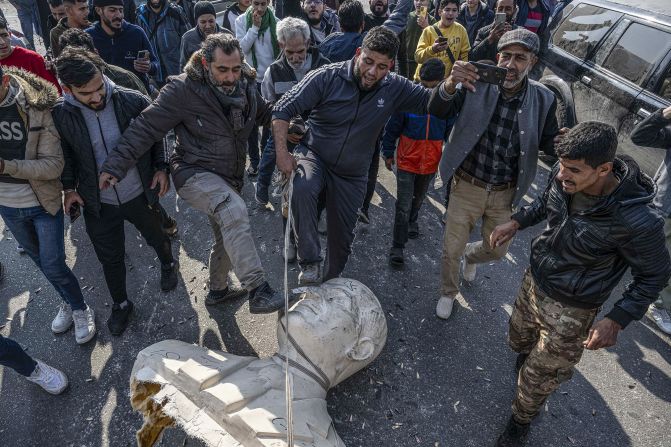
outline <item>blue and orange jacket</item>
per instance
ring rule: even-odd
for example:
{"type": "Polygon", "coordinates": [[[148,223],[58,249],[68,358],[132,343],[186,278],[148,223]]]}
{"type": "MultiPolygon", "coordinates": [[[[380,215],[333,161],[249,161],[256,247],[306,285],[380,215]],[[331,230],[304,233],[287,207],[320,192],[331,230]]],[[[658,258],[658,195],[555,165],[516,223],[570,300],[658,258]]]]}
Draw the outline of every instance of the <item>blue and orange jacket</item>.
{"type": "Polygon", "coordinates": [[[443,144],[447,136],[447,121],[428,114],[396,113],[390,118],[385,127],[382,142],[382,153],[385,158],[392,158],[397,149],[397,168],[417,174],[431,174],[436,173],[441,156],[443,144]],[[398,138],[398,145],[395,144],[398,138]]]}

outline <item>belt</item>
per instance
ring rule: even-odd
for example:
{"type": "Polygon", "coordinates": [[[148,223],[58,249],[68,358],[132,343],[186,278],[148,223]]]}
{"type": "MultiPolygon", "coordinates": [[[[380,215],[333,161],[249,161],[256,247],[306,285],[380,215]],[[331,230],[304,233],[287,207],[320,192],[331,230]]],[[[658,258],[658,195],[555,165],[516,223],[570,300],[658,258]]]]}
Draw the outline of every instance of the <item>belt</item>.
{"type": "Polygon", "coordinates": [[[489,192],[490,191],[504,191],[514,187],[517,183],[515,181],[511,181],[506,183],[498,184],[493,184],[487,183],[465,172],[463,169],[459,168],[455,173],[457,177],[473,185],[484,189],[489,192]]]}

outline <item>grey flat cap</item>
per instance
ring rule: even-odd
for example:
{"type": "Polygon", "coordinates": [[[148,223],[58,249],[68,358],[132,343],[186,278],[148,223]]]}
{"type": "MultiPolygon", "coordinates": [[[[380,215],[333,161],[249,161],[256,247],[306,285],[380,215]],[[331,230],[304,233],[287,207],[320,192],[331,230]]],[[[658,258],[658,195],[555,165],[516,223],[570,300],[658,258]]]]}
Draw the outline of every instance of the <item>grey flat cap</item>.
{"type": "Polygon", "coordinates": [[[524,28],[520,27],[505,33],[500,39],[497,46],[497,50],[501,51],[504,47],[515,44],[518,44],[526,48],[533,53],[537,55],[539,53],[540,45],[539,37],[534,33],[524,28]]]}

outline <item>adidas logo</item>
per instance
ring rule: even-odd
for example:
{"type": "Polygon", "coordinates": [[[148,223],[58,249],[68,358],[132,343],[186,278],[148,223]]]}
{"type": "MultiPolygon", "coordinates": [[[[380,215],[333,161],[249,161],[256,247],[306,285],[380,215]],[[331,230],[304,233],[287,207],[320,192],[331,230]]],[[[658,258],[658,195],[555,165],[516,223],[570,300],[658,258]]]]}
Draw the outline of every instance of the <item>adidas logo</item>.
{"type": "Polygon", "coordinates": [[[377,103],[377,107],[380,108],[384,107],[384,100],[385,99],[382,98],[378,99],[377,103]]]}

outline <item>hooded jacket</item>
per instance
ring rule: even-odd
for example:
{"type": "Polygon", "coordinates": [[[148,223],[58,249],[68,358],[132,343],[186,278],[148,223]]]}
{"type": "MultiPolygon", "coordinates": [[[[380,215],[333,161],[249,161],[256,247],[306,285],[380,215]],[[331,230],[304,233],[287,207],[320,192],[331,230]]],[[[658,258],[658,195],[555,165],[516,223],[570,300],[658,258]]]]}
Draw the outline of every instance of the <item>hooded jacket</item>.
{"type": "Polygon", "coordinates": [[[137,8],[137,23],[143,29],[156,53],[159,63],[159,69],[154,76],[159,85],[163,84],[168,76],[176,75],[181,72],[180,59],[181,55],[180,46],[182,37],[190,28],[189,22],[182,8],[166,0],[164,8],[157,14],[146,3],[137,8]]]}
{"type": "Polygon", "coordinates": [[[571,195],[564,192],[557,177],[558,163],[554,166],[546,189],[535,201],[512,216],[522,229],[547,220],[547,225],[541,234],[532,241],[530,269],[538,288],[549,297],[575,307],[593,309],[603,305],[626,271],[630,268],[633,279],[626,287],[623,296],[606,316],[624,328],[633,320],[639,320],[666,285],[671,274],[671,260],[665,246],[662,216],[651,204],[656,191],[654,182],[641,171],[634,160],[626,156],[615,158],[613,171],[620,183],[612,193],[601,200],[591,209],[570,213],[571,195]]]}
{"type": "Polygon", "coordinates": [[[58,99],[58,91],[51,83],[33,74],[21,69],[11,68],[4,68],[4,73],[10,76],[10,83],[19,89],[16,102],[25,127],[28,132],[24,160],[4,160],[4,168],[3,173],[15,178],[28,180],[31,187],[42,207],[52,215],[56,215],[62,206],[62,188],[60,177],[64,164],[63,152],[50,110],[58,99]]]}
{"type": "Polygon", "coordinates": [[[322,54],[332,62],[343,62],[351,59],[355,56],[356,49],[360,47],[365,36],[365,33],[351,32],[334,32],[327,37],[319,46],[319,49],[322,54]]]}
{"type": "Polygon", "coordinates": [[[477,34],[480,29],[492,23],[494,19],[495,15],[494,11],[488,7],[487,3],[480,1],[479,9],[477,11],[473,26],[470,28],[468,27],[467,14],[469,14],[468,10],[468,6],[466,3],[462,4],[459,14],[456,20],[458,22],[466,28],[469,40],[471,46],[473,46],[476,39],[477,34]]]}
{"type": "Polygon", "coordinates": [[[169,78],[158,97],[125,131],[116,149],[112,152],[103,166],[102,171],[112,174],[118,179],[123,179],[126,173],[145,152],[152,142],[159,140],[174,127],[176,138],[175,148],[170,160],[172,174],[176,189],[181,188],[188,178],[198,172],[211,172],[220,176],[238,190],[242,189],[247,149],[247,140],[251,132],[260,125],[267,125],[270,121],[270,106],[259,95],[256,87],[254,70],[245,65],[239,87],[240,95],[246,104],[239,123],[231,122],[229,110],[225,110],[207,79],[207,75],[200,61],[202,52],[198,51],[191,58],[183,74],[169,78]]]}
{"type": "MultiPolygon", "coordinates": [[[[56,126],[61,136],[65,163],[61,178],[64,189],[75,189],[85,202],[84,211],[98,217],[100,210],[100,191],[98,185],[99,172],[86,122],[79,108],[60,97],[52,112],[56,126]]],[[[147,142],[146,151],[135,160],[147,201],[151,206],[158,201],[158,189],[149,189],[156,170],[167,170],[167,155],[161,137],[147,142]]],[[[113,87],[111,97],[120,132],[124,131],[150,103],[149,99],[136,91],[117,86],[113,87]]]]}
{"type": "Polygon", "coordinates": [[[98,21],[92,26],[85,30],[92,38],[96,49],[103,60],[110,65],[116,65],[132,72],[142,81],[149,92],[149,78],[147,74],[152,75],[158,72],[159,63],[155,53],[144,31],[139,26],[123,21],[121,31],[116,36],[108,36],[98,21]],[[138,51],[148,51],[151,63],[149,74],[139,72],[134,69],[134,61],[137,57],[138,51]]]}
{"type": "MultiPolygon", "coordinates": [[[[320,31],[324,34],[324,39],[320,40],[322,41],[331,34],[335,32],[340,32],[341,30],[338,17],[336,13],[330,9],[324,8],[323,12],[319,26],[320,31]]],[[[308,19],[307,13],[306,15],[304,12],[302,17],[310,26],[310,32],[311,38],[313,45],[317,45],[321,42],[317,38],[315,34],[315,30],[308,19]]]]}

